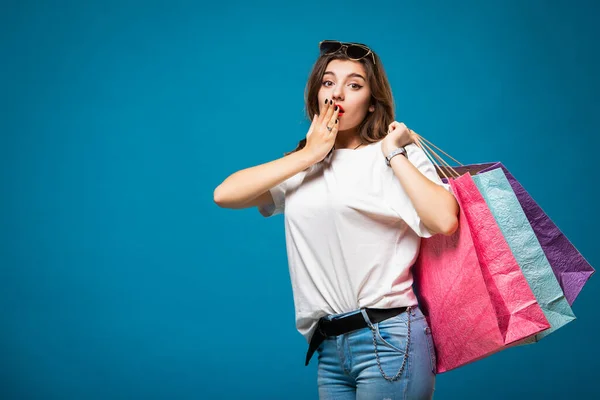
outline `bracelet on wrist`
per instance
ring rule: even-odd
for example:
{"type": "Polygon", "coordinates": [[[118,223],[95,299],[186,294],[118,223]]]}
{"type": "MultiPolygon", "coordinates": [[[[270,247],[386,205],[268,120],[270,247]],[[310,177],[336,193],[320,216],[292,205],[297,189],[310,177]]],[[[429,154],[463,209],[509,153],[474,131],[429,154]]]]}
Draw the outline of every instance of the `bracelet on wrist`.
{"type": "Polygon", "coordinates": [[[385,159],[386,164],[388,167],[392,167],[391,166],[390,162],[392,158],[400,154],[401,154],[407,158],[408,159],[407,153],[405,148],[404,147],[400,147],[395,149],[386,156],[385,159]]]}

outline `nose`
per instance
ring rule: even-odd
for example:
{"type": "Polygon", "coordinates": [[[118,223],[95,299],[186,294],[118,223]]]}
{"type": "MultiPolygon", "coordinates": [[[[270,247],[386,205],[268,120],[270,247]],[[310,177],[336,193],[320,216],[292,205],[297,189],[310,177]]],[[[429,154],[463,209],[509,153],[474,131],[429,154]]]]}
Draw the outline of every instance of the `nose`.
{"type": "Polygon", "coordinates": [[[341,85],[336,85],[333,90],[331,94],[331,98],[336,102],[339,102],[343,100],[343,89],[341,85]]]}

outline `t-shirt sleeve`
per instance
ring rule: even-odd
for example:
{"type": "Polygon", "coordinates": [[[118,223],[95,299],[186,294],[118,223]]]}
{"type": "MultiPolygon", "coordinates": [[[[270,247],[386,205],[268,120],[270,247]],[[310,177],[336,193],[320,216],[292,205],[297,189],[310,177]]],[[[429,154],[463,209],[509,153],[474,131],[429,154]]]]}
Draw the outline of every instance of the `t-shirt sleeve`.
{"type": "Polygon", "coordinates": [[[270,217],[274,215],[281,214],[284,212],[285,206],[285,196],[287,180],[268,190],[271,194],[273,199],[273,203],[263,206],[258,207],[260,213],[265,217],[270,217]]]}
{"type": "MultiPolygon", "coordinates": [[[[391,207],[404,222],[418,235],[423,238],[427,238],[432,236],[419,217],[411,201],[400,182],[392,171],[392,180],[388,198],[389,203],[391,207]]],[[[410,162],[424,175],[433,182],[443,187],[447,190],[452,193],[449,184],[444,184],[437,174],[435,167],[426,155],[422,149],[415,144],[410,144],[405,147],[410,162]]]]}

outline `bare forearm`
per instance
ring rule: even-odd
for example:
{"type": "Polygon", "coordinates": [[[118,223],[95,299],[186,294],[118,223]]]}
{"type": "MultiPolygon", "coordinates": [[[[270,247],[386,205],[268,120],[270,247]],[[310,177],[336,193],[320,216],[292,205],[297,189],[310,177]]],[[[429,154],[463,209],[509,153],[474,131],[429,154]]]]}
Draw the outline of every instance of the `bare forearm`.
{"type": "Polygon", "coordinates": [[[219,206],[229,208],[240,208],[271,188],[279,184],[315,163],[314,158],[311,154],[303,149],[281,158],[259,165],[241,170],[234,173],[225,179],[214,191],[214,200],[219,206]]]}
{"type": "Polygon", "coordinates": [[[398,179],[409,197],[419,217],[425,226],[432,234],[441,233],[448,235],[453,233],[457,226],[457,218],[459,207],[454,196],[441,186],[433,182],[420,172],[406,157],[399,155],[391,159],[390,163],[395,175],[398,179]]]}

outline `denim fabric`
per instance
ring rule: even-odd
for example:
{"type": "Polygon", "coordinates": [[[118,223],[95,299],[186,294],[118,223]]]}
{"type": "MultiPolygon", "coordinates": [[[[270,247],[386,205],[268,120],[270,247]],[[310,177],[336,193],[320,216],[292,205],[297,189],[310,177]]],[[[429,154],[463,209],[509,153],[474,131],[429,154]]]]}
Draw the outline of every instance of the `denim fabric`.
{"type": "Polygon", "coordinates": [[[318,381],[319,399],[324,400],[361,400],[432,399],[434,390],[436,357],[430,329],[424,316],[418,306],[412,306],[410,313],[405,312],[381,322],[372,324],[364,311],[358,310],[347,313],[327,316],[328,320],[361,312],[369,327],[326,339],[317,350],[318,356],[318,381]],[[410,317],[410,337],[407,357],[405,357],[408,335],[408,317],[410,317]],[[405,362],[403,370],[396,380],[389,381],[384,378],[382,371],[390,379],[394,378],[405,362]],[[375,343],[380,362],[381,370],[378,365],[375,350],[375,343]]]}

